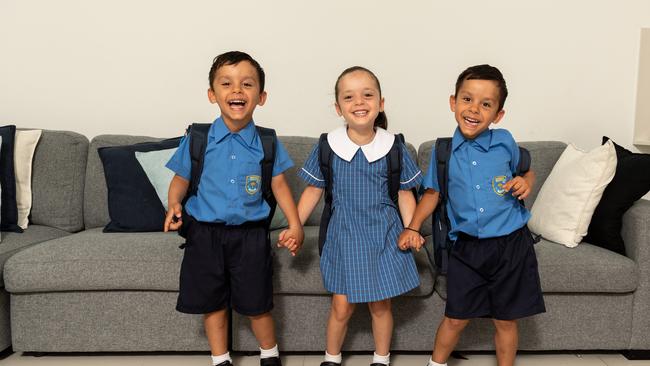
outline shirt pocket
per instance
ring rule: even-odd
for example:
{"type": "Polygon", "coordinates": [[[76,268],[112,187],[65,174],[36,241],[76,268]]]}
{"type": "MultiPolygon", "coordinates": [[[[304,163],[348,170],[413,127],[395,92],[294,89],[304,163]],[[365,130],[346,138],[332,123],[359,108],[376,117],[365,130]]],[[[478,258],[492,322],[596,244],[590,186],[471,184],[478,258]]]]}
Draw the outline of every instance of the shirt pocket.
{"type": "Polygon", "coordinates": [[[238,196],[241,199],[246,203],[255,202],[261,198],[262,186],[261,168],[260,164],[248,162],[241,165],[239,169],[238,196]]]}
{"type": "Polygon", "coordinates": [[[485,198],[489,203],[502,202],[507,199],[511,192],[507,192],[504,188],[505,184],[512,179],[512,173],[510,170],[510,166],[508,162],[491,162],[487,164],[484,177],[484,184],[486,188],[484,191],[485,198]]]}

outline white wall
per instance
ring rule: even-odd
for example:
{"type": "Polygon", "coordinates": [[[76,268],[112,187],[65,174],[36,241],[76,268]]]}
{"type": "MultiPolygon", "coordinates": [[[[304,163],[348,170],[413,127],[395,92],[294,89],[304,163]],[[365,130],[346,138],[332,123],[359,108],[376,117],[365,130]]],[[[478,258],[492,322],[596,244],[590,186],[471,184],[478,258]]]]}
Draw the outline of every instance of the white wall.
{"type": "Polygon", "coordinates": [[[22,127],[73,130],[91,137],[99,134],[120,133],[165,136],[180,135],[188,122],[211,121],[219,111],[206,100],[207,75],[213,56],[234,48],[251,53],[267,71],[268,104],[256,111],[256,120],[277,129],[280,134],[315,136],[340,124],[333,110],[333,85],[338,74],[346,67],[357,64],[371,68],[382,82],[390,130],[404,132],[408,140],[416,144],[437,136],[450,135],[455,124],[447,103],[457,75],[467,66],[486,62],[497,66],[504,72],[510,91],[502,127],[510,129],[518,140],[568,140],[588,149],[597,145],[605,134],[624,146],[632,148],[640,28],[650,26],[650,0],[608,1],[446,1],[229,1],[147,1],[0,0],[0,124],[13,123],[22,127]]]}

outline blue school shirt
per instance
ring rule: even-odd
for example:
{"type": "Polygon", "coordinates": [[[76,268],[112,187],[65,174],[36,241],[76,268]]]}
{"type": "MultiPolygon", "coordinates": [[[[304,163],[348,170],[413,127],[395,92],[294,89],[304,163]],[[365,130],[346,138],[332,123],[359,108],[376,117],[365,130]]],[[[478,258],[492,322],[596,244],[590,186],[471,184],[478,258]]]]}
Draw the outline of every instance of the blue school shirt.
{"type": "MultiPolygon", "coordinates": [[[[228,225],[239,225],[249,221],[258,221],[267,219],[271,209],[262,196],[261,166],[260,162],[264,157],[262,144],[253,121],[249,122],[243,129],[236,133],[231,132],[220,117],[210,126],[202,173],[197,194],[188,199],[185,206],[186,211],[198,221],[220,223],[228,225]]],[[[184,136],[177,150],[166,165],[170,169],[183,178],[191,180],[191,162],[189,136],[184,136]]],[[[277,176],[294,165],[281,142],[277,139],[276,152],[272,175],[277,176]]]]}
{"type": "MultiPolygon", "coordinates": [[[[519,161],[519,148],[509,131],[502,129],[486,130],[473,140],[466,139],[457,127],[452,139],[451,155],[449,163],[448,194],[447,210],[451,226],[449,238],[456,241],[459,231],[480,238],[489,238],[507,235],[524,226],[530,218],[530,214],[510,192],[505,192],[502,187],[507,181],[511,180],[519,161]]],[[[428,170],[423,183],[424,187],[439,191],[436,162],[435,147],[432,152],[428,170]]]]}

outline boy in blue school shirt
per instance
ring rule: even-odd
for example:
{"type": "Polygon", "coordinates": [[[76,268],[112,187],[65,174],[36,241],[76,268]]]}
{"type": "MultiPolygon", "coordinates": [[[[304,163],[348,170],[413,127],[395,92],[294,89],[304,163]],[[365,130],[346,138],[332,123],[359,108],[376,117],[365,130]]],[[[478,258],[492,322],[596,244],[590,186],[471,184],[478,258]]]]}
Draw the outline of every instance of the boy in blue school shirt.
{"type": "MultiPolygon", "coordinates": [[[[500,71],[490,65],[480,65],[467,68],[457,79],[455,94],[450,97],[450,105],[458,125],[452,138],[451,153],[449,162],[447,210],[451,226],[449,236],[454,244],[449,256],[447,279],[447,299],[445,315],[438,329],[429,366],[445,365],[469,319],[483,317],[492,318],[496,329],[495,344],[498,366],[514,365],[518,342],[517,319],[545,312],[532,236],[526,226],[531,214],[518,202],[529,195],[535,180],[534,173],[530,171],[522,176],[513,177],[520,158],[518,146],[509,132],[503,129],[489,129],[489,125],[498,123],[504,116],[503,108],[507,95],[506,83],[500,71]]],[[[413,219],[399,238],[400,245],[410,245],[419,250],[424,241],[419,233],[423,221],[433,212],[439,200],[435,148],[423,184],[426,190],[416,209],[413,219]]]]}
{"type": "MultiPolygon", "coordinates": [[[[204,324],[212,355],[212,365],[230,366],[232,362],[227,348],[228,330],[227,310],[230,306],[237,312],[250,318],[252,330],[260,344],[261,366],[281,366],[270,310],[273,306],[272,275],[272,257],[266,224],[270,209],[261,192],[261,161],[264,156],[263,147],[252,118],[255,108],[264,104],[267,96],[264,90],[265,72],[252,57],[243,52],[231,51],[216,57],[210,70],[208,96],[210,102],[219,106],[221,114],[209,128],[203,168],[197,193],[187,199],[184,215],[181,203],[187,192],[191,175],[191,161],[188,135],[183,140],[166,166],[176,173],[169,187],[169,210],[166,216],[164,230],[178,230],[183,224],[187,235],[180,277],[180,287],[177,310],[184,313],[204,314],[204,324]],[[258,184],[249,184],[253,179],[258,184]]],[[[303,233],[295,204],[283,173],[293,164],[280,141],[276,139],[276,150],[271,188],[279,206],[286,215],[289,225],[288,231],[279,244],[285,246],[294,256],[302,245],[303,233]]]]}

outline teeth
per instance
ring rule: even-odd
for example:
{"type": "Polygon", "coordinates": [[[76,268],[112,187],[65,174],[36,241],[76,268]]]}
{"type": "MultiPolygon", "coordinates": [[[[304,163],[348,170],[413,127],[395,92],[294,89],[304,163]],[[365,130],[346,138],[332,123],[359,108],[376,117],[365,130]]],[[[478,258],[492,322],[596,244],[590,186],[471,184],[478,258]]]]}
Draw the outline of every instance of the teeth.
{"type": "Polygon", "coordinates": [[[479,122],[480,121],[469,118],[465,117],[465,120],[470,123],[476,124],[479,123],[479,122]]]}
{"type": "Polygon", "coordinates": [[[352,113],[358,116],[365,116],[367,113],[367,111],[357,111],[355,112],[352,113]]]}

